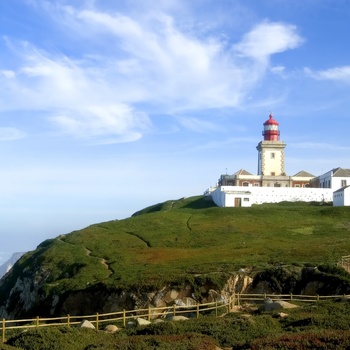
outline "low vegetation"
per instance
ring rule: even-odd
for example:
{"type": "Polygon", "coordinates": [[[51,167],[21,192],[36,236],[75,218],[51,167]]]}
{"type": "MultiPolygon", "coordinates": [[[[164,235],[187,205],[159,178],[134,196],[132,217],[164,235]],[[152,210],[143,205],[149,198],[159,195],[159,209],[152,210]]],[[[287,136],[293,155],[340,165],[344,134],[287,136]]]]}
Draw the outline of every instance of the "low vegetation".
{"type": "Polygon", "coordinates": [[[168,349],[183,350],[214,350],[216,346],[229,349],[304,349],[331,349],[344,350],[350,348],[350,320],[348,316],[350,312],[350,301],[339,300],[325,302],[325,301],[306,304],[300,304],[300,308],[288,309],[288,317],[280,317],[277,312],[269,313],[260,311],[251,305],[246,305],[242,312],[229,313],[218,318],[211,316],[204,316],[198,319],[193,319],[178,322],[168,321],[144,327],[122,329],[114,334],[108,334],[102,331],[64,327],[60,328],[46,328],[32,329],[16,334],[10,335],[5,346],[0,349],[7,350],[23,349],[28,350],[53,350],[57,349],[74,350],[78,349],[85,350],[99,349],[108,350],[144,350],[157,349],[164,350],[168,349]]]}

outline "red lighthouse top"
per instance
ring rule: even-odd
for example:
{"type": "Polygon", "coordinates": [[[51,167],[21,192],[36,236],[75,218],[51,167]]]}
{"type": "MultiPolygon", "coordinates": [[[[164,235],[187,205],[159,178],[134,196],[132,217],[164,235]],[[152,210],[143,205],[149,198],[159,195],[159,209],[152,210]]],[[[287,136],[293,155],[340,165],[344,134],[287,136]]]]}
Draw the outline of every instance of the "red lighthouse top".
{"type": "Polygon", "coordinates": [[[269,116],[269,119],[263,124],[264,126],[264,130],[262,133],[263,137],[264,135],[264,140],[271,141],[278,141],[279,139],[280,132],[279,131],[279,124],[275,119],[274,121],[273,117],[271,113],[269,116]]]}

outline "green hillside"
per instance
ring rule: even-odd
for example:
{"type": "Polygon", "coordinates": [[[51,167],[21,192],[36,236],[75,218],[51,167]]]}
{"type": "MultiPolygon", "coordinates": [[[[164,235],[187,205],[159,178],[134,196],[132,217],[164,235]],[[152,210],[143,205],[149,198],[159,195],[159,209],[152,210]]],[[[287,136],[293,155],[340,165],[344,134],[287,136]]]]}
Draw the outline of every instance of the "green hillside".
{"type": "Polygon", "coordinates": [[[157,287],[169,282],[179,282],[184,278],[189,279],[199,274],[218,276],[217,272],[234,272],[243,267],[265,268],[272,265],[287,264],[334,264],[344,255],[350,255],[350,208],[342,207],[322,206],[318,204],[294,203],[267,204],[248,208],[219,208],[207,197],[198,196],[158,204],[136,213],[130,218],[101,223],[43,242],[36,251],[26,254],[15,267],[18,273],[28,266],[40,263],[45,270],[50,271],[50,278],[46,281],[45,290],[47,294],[51,291],[78,290],[101,283],[107,287],[120,288],[131,286],[139,288],[147,286],[157,287]]]}

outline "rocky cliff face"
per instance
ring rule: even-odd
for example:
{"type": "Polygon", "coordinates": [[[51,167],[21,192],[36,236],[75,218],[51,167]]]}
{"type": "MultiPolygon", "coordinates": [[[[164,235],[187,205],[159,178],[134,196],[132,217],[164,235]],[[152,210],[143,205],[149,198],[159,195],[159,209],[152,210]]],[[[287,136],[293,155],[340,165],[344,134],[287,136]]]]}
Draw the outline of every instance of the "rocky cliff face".
{"type": "Polygon", "coordinates": [[[230,276],[224,286],[220,288],[212,282],[205,280],[199,285],[194,286],[189,283],[185,283],[176,286],[168,285],[160,289],[152,290],[120,289],[100,284],[89,286],[81,290],[67,291],[60,293],[44,293],[50,280],[50,272],[39,266],[28,266],[21,271],[17,268],[13,269],[0,283],[0,288],[6,291],[1,297],[0,317],[10,319],[25,317],[46,316],[69,315],[116,312],[125,309],[135,309],[153,307],[170,307],[175,304],[180,306],[185,305],[194,305],[199,302],[201,303],[226,300],[232,293],[244,292],[251,283],[253,279],[244,273],[238,273],[230,276]]]}
{"type": "Polygon", "coordinates": [[[191,282],[183,282],[175,286],[171,284],[158,288],[136,286],[122,289],[115,285],[107,285],[100,282],[91,285],[88,283],[83,287],[72,289],[54,289],[58,282],[54,280],[50,271],[40,264],[40,259],[34,255],[20,260],[6,276],[0,280],[0,317],[8,319],[39,316],[43,317],[84,314],[104,313],[153,307],[171,307],[175,304],[181,306],[210,302],[227,300],[234,293],[260,293],[283,294],[289,293],[315,295],[341,295],[350,293],[350,275],[344,270],[335,267],[301,268],[296,269],[276,268],[267,269],[255,275],[254,281],[249,273],[243,270],[227,277],[226,282],[222,283],[222,275],[215,275],[211,278],[199,275],[191,282]],[[213,282],[220,276],[221,282],[213,282]]]}

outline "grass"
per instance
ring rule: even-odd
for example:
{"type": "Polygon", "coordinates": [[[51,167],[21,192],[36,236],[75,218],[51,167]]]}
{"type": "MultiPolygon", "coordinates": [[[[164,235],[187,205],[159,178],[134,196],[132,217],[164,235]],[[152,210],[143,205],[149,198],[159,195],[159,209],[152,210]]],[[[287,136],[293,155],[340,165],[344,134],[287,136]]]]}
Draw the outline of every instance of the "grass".
{"type": "Polygon", "coordinates": [[[280,264],[335,264],[341,257],[350,253],[350,208],[326,206],[303,203],[266,204],[249,208],[218,208],[206,197],[200,196],[165,202],[145,209],[126,219],[99,223],[77,231],[43,242],[36,251],[25,254],[15,268],[13,273],[0,287],[0,304],[4,303],[18,276],[33,278],[39,266],[47,272],[47,278],[43,290],[44,294],[81,290],[89,286],[103,285],[109,288],[119,289],[131,287],[144,288],[159,287],[201,274],[209,276],[224,272],[229,273],[245,267],[253,267],[257,270],[280,264]]]}

